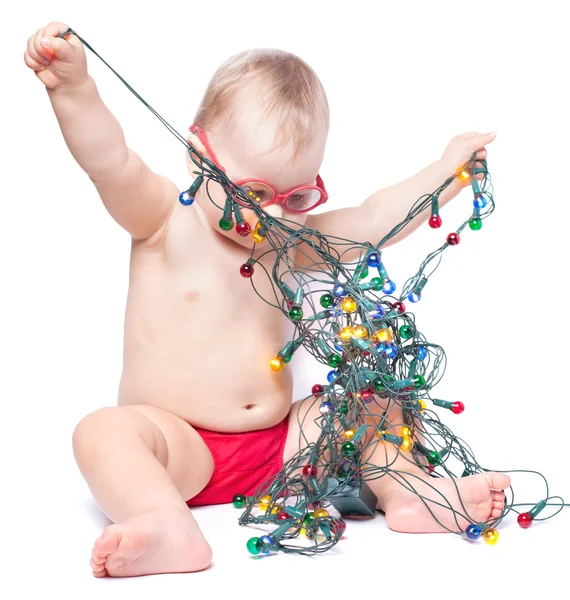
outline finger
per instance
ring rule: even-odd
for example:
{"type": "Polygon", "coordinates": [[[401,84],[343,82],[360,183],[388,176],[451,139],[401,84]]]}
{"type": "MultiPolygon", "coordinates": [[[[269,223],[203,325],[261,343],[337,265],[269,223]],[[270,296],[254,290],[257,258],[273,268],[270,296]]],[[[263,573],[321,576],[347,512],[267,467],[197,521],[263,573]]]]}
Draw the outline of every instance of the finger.
{"type": "Polygon", "coordinates": [[[487,151],[485,148],[476,152],[475,157],[476,159],[481,160],[485,159],[487,156],[487,151]]]}
{"type": "Polygon", "coordinates": [[[496,132],[490,132],[485,134],[477,134],[474,140],[474,149],[478,150],[484,148],[484,146],[490,143],[494,140],[496,136],[496,132]]]}
{"type": "Polygon", "coordinates": [[[45,70],[46,66],[47,65],[41,64],[39,63],[32,58],[31,57],[28,51],[26,50],[24,54],[24,58],[26,65],[35,71],[40,71],[45,70]]]}
{"type": "Polygon", "coordinates": [[[44,32],[49,36],[53,36],[55,37],[66,31],[70,26],[66,24],[61,22],[51,22],[44,28],[44,32]]]}
{"type": "Polygon", "coordinates": [[[31,36],[28,41],[27,51],[29,55],[32,59],[38,63],[43,64],[47,66],[50,62],[49,58],[39,54],[35,46],[35,36],[31,36]]]}
{"type": "Polygon", "coordinates": [[[74,48],[69,42],[61,38],[55,37],[48,37],[44,36],[39,41],[40,45],[47,51],[51,50],[54,56],[63,62],[71,63],[73,61],[74,53],[74,48]]]}

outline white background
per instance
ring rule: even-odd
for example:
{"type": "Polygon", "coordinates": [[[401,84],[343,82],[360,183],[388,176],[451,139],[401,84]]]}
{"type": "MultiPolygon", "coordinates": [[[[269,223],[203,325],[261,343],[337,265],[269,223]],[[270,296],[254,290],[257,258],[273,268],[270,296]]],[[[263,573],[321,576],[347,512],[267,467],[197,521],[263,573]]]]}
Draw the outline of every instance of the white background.
{"type": "MultiPolygon", "coordinates": [[[[214,566],[201,574],[100,581],[91,577],[88,561],[92,543],[106,522],[92,500],[71,456],[71,435],[76,422],[89,411],[115,402],[122,360],[122,331],[128,272],[130,237],[108,216],[91,183],[67,150],[43,86],[22,61],[28,37],[54,19],[72,26],[182,135],[188,128],[211,74],[227,56],[250,47],[273,46],[297,53],[317,71],[328,93],[332,120],[328,148],[321,172],[331,196],[330,208],[359,203],[374,191],[408,177],[438,158],[452,137],[466,131],[498,131],[488,156],[497,207],[480,232],[465,231],[459,246],[449,249],[415,311],[421,330],[447,351],[448,367],[437,396],[466,403],[463,416],[442,415],[472,446],[480,463],[491,469],[540,469],[548,478],[552,493],[570,497],[567,433],[569,324],[567,298],[569,193],[568,38],[561,12],[566,2],[283,2],[98,2],[10,2],[11,15],[3,14],[1,111],[3,191],[1,221],[1,450],[2,462],[0,596],[4,598],[58,597],[67,598],[193,597],[216,591],[229,597],[280,597],[288,585],[291,597],[332,593],[451,598],[509,593],[519,599],[561,590],[570,519],[567,513],[524,532],[510,516],[501,527],[499,545],[469,544],[454,536],[390,533],[380,515],[371,523],[350,523],[346,538],[335,550],[315,559],[279,555],[259,561],[248,557],[244,542],[255,532],[237,527],[237,511],[226,506],[195,511],[214,549],[214,566]]],[[[104,99],[124,127],[127,142],[155,169],[186,190],[185,149],[100,60],[87,50],[89,68],[104,99]]],[[[471,195],[467,189],[443,212],[442,230],[424,228],[384,254],[392,278],[401,284],[471,211],[471,195]]],[[[535,502],[545,496],[538,476],[514,476],[516,501],[535,502]]],[[[296,357],[292,364],[300,373],[296,394],[303,397],[317,376],[312,365],[296,357]]]]}

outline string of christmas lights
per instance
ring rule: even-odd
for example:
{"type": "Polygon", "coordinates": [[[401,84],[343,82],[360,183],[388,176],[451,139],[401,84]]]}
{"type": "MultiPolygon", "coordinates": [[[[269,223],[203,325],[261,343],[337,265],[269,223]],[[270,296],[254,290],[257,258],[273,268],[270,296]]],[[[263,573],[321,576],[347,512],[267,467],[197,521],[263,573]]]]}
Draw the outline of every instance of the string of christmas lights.
{"type": "Polygon", "coordinates": [[[327,551],[340,540],[346,527],[344,516],[375,516],[377,498],[365,481],[389,476],[419,498],[442,528],[471,540],[484,539],[489,545],[498,542],[497,526],[508,513],[523,505],[533,507],[517,516],[521,528],[552,517],[566,506],[560,496],[550,496],[547,480],[535,471],[507,471],[538,474],[545,481],[545,497],[536,503],[506,503],[500,518],[474,523],[463,504],[456,481],[460,477],[489,471],[478,464],[470,447],[439,419],[434,407],[460,415],[464,410],[464,403],[434,398],[431,392],[445,373],[446,357],[443,348],[425,339],[407,305],[419,302],[427,283],[440,264],[443,252],[459,244],[463,230],[479,231],[496,206],[486,160],[475,161],[475,155],[436,190],[417,199],[405,219],[375,245],[323,234],[284,218],[274,219],[259,206],[253,190],[240,188],[180,135],[70,27],[60,38],[73,34],[107,65],[142,103],[184,144],[196,168],[194,183],[178,197],[181,204],[191,207],[198,189],[204,184],[209,198],[221,210],[220,229],[251,237],[256,244],[267,241],[270,249],[256,256],[255,244],[250,258],[238,268],[260,299],[279,310],[295,325],[293,338],[277,351],[268,368],[280,373],[302,345],[317,361],[330,367],[326,382],[316,383],[302,404],[319,405],[319,435],[316,441],[305,440],[305,446],[273,477],[263,483],[251,498],[237,493],[232,504],[243,511],[238,523],[277,526],[270,534],[251,538],[246,545],[251,554],[289,553],[312,554],[327,551]],[[444,243],[425,258],[416,273],[404,282],[398,295],[383,260],[381,247],[425,210],[430,210],[429,226],[435,229],[442,227],[438,198],[456,177],[470,182],[473,193],[472,212],[463,224],[447,235],[444,243]],[[420,481],[437,495],[438,501],[420,494],[413,485],[420,477],[392,466],[402,458],[425,472],[420,481]],[[456,509],[428,479],[446,477],[454,484],[461,510],[456,509]],[[433,512],[432,506],[446,507],[455,517],[456,530],[444,525],[433,512]],[[394,458],[381,466],[370,459],[382,445],[395,449],[394,458]],[[227,197],[223,207],[216,204],[207,190],[211,182],[221,185],[227,197]],[[272,297],[263,297],[255,283],[260,276],[271,283],[272,297]],[[258,220],[253,232],[244,218],[239,204],[254,212],[258,220]],[[548,517],[536,518],[548,506],[560,508],[548,517]],[[261,259],[275,255],[270,273],[261,259]],[[394,410],[403,420],[395,422],[389,417],[394,410]],[[472,522],[465,528],[459,527],[460,518],[472,522]],[[303,254],[303,266],[296,260],[303,254]],[[480,183],[475,177],[484,174],[480,183]],[[339,515],[331,514],[331,506],[339,515]]]}

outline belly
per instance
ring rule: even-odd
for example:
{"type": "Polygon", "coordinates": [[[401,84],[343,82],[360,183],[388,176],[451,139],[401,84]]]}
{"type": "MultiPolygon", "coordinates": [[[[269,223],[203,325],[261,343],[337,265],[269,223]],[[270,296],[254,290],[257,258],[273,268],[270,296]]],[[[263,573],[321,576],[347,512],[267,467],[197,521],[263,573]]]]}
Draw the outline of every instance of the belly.
{"type": "Polygon", "coordinates": [[[149,404],[175,414],[195,426],[216,431],[246,431],[264,428],[276,424],[288,414],[292,399],[292,377],[289,369],[274,374],[268,363],[283,345],[283,318],[275,308],[268,307],[249,290],[243,300],[235,295],[235,291],[220,289],[218,282],[210,287],[217,292],[209,295],[207,289],[179,289],[176,283],[165,281],[158,285],[155,280],[152,286],[140,283],[129,290],[125,323],[123,372],[119,390],[119,404],[149,404]]]}

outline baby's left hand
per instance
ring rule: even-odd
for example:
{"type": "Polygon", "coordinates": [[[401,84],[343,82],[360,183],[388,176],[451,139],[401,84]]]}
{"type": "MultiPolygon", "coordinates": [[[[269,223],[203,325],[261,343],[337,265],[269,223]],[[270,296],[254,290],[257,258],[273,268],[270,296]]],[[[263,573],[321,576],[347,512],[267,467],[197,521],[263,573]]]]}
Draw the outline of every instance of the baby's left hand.
{"type": "MultiPolygon", "coordinates": [[[[441,157],[440,162],[445,165],[446,170],[451,174],[455,173],[459,168],[470,160],[474,152],[476,152],[476,160],[484,160],[487,156],[487,151],[484,146],[493,141],[496,136],[495,132],[485,134],[473,132],[468,132],[457,136],[452,139],[441,157]]],[[[483,179],[484,173],[478,173],[475,177],[479,180],[483,179]]],[[[482,167],[480,163],[476,162],[474,167],[482,167]]],[[[469,179],[464,183],[469,185],[469,179]]]]}

